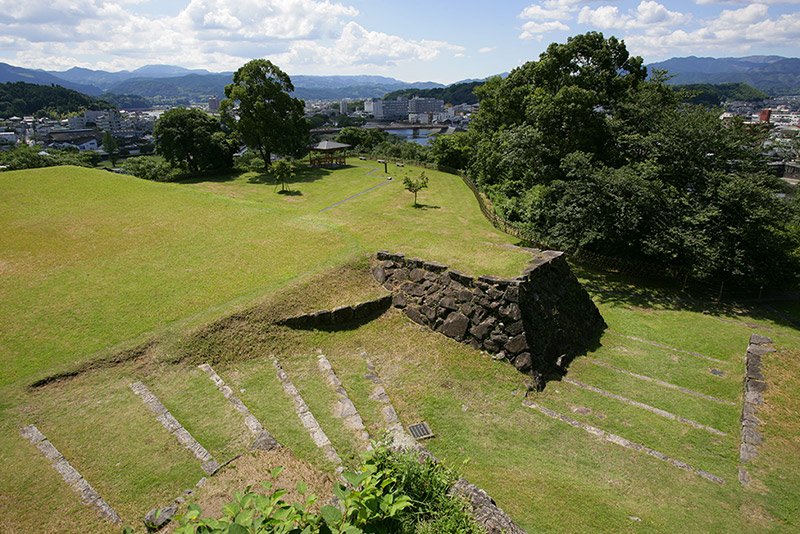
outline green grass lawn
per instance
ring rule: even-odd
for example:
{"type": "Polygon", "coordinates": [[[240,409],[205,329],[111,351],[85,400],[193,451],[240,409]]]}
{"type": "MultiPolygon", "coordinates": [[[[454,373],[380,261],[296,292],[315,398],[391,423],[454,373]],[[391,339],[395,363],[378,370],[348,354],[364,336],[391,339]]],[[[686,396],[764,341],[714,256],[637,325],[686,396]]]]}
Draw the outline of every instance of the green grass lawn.
{"type": "Polygon", "coordinates": [[[243,452],[250,438],[242,419],[196,364],[208,361],[280,443],[324,473],[334,471],[309,438],[276,376],[271,357],[278,357],[346,463],[359,451],[352,435],[332,413],[336,397],[317,371],[316,350],[326,353],[373,436],[382,433],[381,406],[371,399],[362,350],[373,360],[405,425],[426,420],[437,436],[426,444],[437,456],[484,488],[527,530],[554,532],[791,532],[800,528],[800,431],[796,415],[800,407],[800,332],[767,308],[737,309],[690,299],[669,290],[576,269],[610,327],[594,350],[571,362],[568,377],[718,429],[728,435],[714,435],[557,380],[529,398],[560,413],[634,441],[726,479],[720,486],[643,454],[623,449],[523,406],[524,379],[513,367],[417,326],[395,310],[366,325],[335,332],[297,331],[269,324],[275,316],[360,301],[382,293],[369,279],[366,257],[383,248],[442,262],[472,274],[516,275],[530,258],[483,218],[469,190],[454,176],[428,171],[430,187],[419,195],[424,207],[415,210],[395,168],[391,182],[333,208],[320,210],[386,181],[376,162],[361,162],[337,172],[305,171],[291,187],[292,195],[277,195],[272,184],[251,183],[254,174],[179,184],[158,184],[100,171],[72,168],[0,173],[0,379],[0,454],[8,467],[0,476],[0,530],[29,532],[113,530],[85,507],[17,429],[34,422],[125,520],[136,527],[149,508],[165,504],[204,475],[196,459],[165,431],[128,385],[141,379],[219,462],[243,452]],[[769,388],[763,414],[765,443],[750,472],[758,482],[745,491],[736,480],[744,350],[753,331],[773,337],[779,352],[764,359],[769,388]],[[97,360],[153,338],[156,342],[133,361],[91,366],[80,375],[33,390],[25,388],[35,380],[97,360]],[[729,402],[720,403],[634,378],[621,369],[729,402]]]}
{"type": "Polygon", "coordinates": [[[342,171],[305,171],[291,187],[296,195],[278,195],[271,184],[248,183],[253,174],[227,180],[189,184],[161,184],[101,171],[70,167],[0,173],[0,301],[0,317],[5,327],[0,332],[0,386],[21,385],[94,357],[118,344],[148,336],[155,330],[195,323],[229,312],[232,306],[248,304],[300,278],[384,248],[438,260],[468,272],[516,275],[525,266],[527,255],[503,247],[514,240],[494,230],[471,200],[471,193],[455,176],[429,171],[431,186],[420,195],[425,208],[411,208],[411,197],[398,180],[325,212],[319,210],[386,180],[377,163],[361,163],[342,171]]]}

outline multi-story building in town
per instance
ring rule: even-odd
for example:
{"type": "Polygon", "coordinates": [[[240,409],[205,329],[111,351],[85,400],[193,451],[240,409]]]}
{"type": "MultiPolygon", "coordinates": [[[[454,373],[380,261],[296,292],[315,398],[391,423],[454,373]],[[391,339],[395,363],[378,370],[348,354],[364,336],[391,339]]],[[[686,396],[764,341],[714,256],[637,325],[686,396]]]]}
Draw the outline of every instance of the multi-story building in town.
{"type": "Polygon", "coordinates": [[[376,120],[405,120],[409,113],[409,99],[398,98],[395,100],[389,100],[373,99],[365,101],[365,110],[373,115],[376,120]]]}
{"type": "Polygon", "coordinates": [[[438,115],[444,111],[444,101],[433,98],[424,98],[416,97],[409,99],[399,97],[394,100],[369,99],[364,102],[365,112],[372,115],[377,120],[408,120],[410,114],[416,117],[433,114],[438,115]]]}
{"type": "Polygon", "coordinates": [[[439,99],[415,97],[408,101],[408,113],[416,114],[427,113],[441,113],[444,109],[444,101],[439,99]]]}

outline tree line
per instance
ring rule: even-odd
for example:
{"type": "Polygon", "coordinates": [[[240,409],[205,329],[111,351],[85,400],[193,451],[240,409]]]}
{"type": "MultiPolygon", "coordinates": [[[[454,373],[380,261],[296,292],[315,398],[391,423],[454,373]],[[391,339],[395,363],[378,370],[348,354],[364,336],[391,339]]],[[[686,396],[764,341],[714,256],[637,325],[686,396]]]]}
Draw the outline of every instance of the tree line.
{"type": "Polygon", "coordinates": [[[585,250],[610,256],[680,267],[692,277],[753,284],[794,285],[800,265],[800,210],[797,201],[783,182],[767,173],[761,153],[765,133],[738,120],[721,123],[718,110],[685,102],[685,94],[668,86],[666,72],[648,73],[640,57],[631,56],[622,41],[593,32],[550,45],[540,57],[513,70],[506,79],[494,78],[476,90],[482,102],[468,133],[443,137],[432,153],[438,163],[465,169],[492,200],[497,211],[508,220],[523,224],[537,241],[551,247],[575,251],[585,250]]]}
{"type": "Polygon", "coordinates": [[[32,84],[21,82],[0,83],[0,117],[8,118],[13,116],[60,117],[72,112],[77,112],[85,110],[94,110],[115,109],[114,105],[104,100],[91,97],[79,92],[56,85],[51,86],[32,84]]]}

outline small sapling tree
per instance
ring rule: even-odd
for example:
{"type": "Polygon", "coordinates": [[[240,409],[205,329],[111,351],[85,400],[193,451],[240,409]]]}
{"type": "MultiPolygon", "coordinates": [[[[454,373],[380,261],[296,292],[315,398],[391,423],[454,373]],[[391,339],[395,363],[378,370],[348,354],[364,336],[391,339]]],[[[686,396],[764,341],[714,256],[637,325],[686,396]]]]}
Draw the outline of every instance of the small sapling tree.
{"type": "Polygon", "coordinates": [[[279,160],[272,164],[271,173],[275,179],[276,185],[281,184],[281,192],[286,192],[286,182],[296,175],[296,167],[294,161],[290,160],[279,160]]]}
{"type": "Polygon", "coordinates": [[[418,208],[417,197],[418,192],[428,187],[428,178],[425,172],[423,170],[418,177],[404,176],[403,183],[406,190],[414,194],[414,201],[413,206],[418,208]]]}

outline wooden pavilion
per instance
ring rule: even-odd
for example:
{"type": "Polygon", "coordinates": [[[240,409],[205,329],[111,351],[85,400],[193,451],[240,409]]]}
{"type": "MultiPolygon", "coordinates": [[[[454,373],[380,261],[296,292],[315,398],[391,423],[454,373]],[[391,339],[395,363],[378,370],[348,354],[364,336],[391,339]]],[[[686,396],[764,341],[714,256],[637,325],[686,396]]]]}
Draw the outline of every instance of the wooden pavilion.
{"type": "Polygon", "coordinates": [[[333,167],[346,165],[346,151],[351,145],[330,141],[323,141],[310,147],[309,159],[311,167],[333,167]]]}

